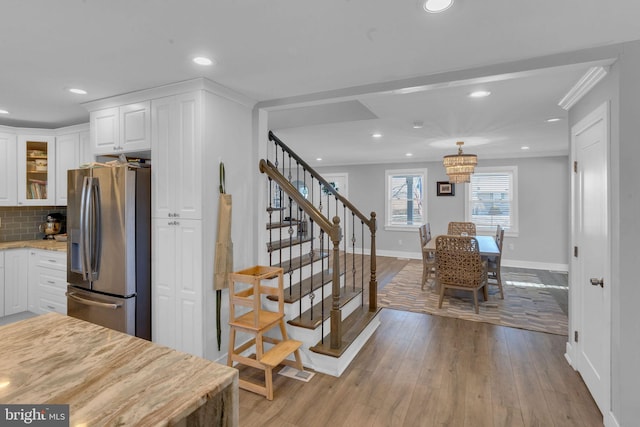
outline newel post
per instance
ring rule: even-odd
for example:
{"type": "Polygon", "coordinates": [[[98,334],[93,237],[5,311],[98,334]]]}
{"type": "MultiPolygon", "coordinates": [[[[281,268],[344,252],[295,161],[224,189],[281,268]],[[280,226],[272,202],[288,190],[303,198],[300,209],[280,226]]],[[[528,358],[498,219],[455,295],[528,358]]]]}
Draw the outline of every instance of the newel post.
{"type": "Polygon", "coordinates": [[[377,231],[376,213],[371,211],[370,226],[371,237],[370,260],[370,269],[369,296],[369,311],[377,311],[377,283],[376,270],[377,266],[376,261],[376,229],[377,231]]]}

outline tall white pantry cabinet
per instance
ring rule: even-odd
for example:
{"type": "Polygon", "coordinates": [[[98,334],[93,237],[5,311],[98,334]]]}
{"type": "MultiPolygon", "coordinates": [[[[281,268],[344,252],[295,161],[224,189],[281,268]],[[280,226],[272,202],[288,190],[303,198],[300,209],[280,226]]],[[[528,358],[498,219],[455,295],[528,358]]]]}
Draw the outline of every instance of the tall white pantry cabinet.
{"type": "MultiPolygon", "coordinates": [[[[258,168],[246,168],[251,161],[251,103],[237,100],[218,92],[220,88],[206,81],[202,88],[151,99],[152,217],[152,338],[154,342],[185,352],[215,360],[222,357],[215,344],[215,293],[213,289],[213,260],[216,234],[218,198],[218,164],[223,160],[227,168],[242,170],[244,176],[238,184],[239,188],[250,188],[258,168]],[[228,138],[229,134],[238,136],[232,140],[228,138]]],[[[226,326],[228,313],[222,313],[221,319],[226,326]]]]}

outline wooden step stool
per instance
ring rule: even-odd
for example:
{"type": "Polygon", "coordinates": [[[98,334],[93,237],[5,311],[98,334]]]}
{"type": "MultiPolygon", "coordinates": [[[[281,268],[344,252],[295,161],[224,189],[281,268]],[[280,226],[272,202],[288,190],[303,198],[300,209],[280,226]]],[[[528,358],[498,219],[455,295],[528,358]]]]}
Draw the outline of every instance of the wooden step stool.
{"type": "Polygon", "coordinates": [[[239,383],[240,388],[263,395],[269,400],[273,400],[273,390],[272,369],[281,364],[293,366],[299,370],[303,370],[299,349],[302,343],[296,340],[288,339],[284,321],[283,269],[278,267],[256,266],[230,274],[229,303],[230,322],[230,334],[228,358],[227,362],[228,366],[233,366],[234,362],[260,369],[265,371],[265,386],[241,379],[239,383]],[[261,295],[274,295],[278,297],[278,312],[273,312],[262,309],[261,295]],[[251,340],[237,347],[235,345],[236,331],[248,333],[255,336],[251,340]],[[275,326],[279,326],[282,339],[275,338],[263,335],[275,326]],[[240,315],[236,315],[236,306],[248,307],[252,310],[240,315]],[[241,354],[255,345],[255,354],[248,357],[241,354]],[[266,285],[263,281],[271,280],[277,278],[277,286],[266,285]],[[268,351],[264,352],[264,342],[275,344],[268,351]],[[286,359],[292,352],[295,357],[295,361],[286,359]]]}

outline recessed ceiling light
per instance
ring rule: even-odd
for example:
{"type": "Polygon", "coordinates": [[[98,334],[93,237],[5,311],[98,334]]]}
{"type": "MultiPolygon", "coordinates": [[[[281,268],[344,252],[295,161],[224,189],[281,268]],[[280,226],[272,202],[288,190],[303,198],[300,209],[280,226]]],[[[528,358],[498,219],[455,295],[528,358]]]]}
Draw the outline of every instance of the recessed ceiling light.
{"type": "Polygon", "coordinates": [[[69,92],[76,94],[82,95],[86,95],[87,93],[88,92],[84,90],[79,88],[71,88],[70,87],[69,92]]]}
{"type": "Polygon", "coordinates": [[[423,128],[423,122],[421,121],[414,121],[413,124],[413,128],[415,129],[419,129],[423,128]]]}
{"type": "Polygon", "coordinates": [[[531,148],[528,146],[521,146],[521,150],[528,150],[531,148]]]}
{"type": "Polygon", "coordinates": [[[6,110],[0,109],[0,114],[8,114],[10,113],[6,110]]]}
{"type": "Polygon", "coordinates": [[[317,159],[316,157],[316,161],[322,161],[322,158],[318,157],[317,159]]]}
{"type": "Polygon", "coordinates": [[[426,0],[423,6],[424,10],[431,13],[437,13],[442,12],[450,8],[453,3],[453,0],[426,0]]]}
{"type": "Polygon", "coordinates": [[[377,133],[373,133],[372,136],[374,138],[381,138],[383,136],[382,133],[376,132],[377,133]]]}
{"type": "Polygon", "coordinates": [[[546,120],[546,121],[550,123],[554,122],[557,122],[561,120],[560,118],[550,118],[546,120]]]}
{"type": "Polygon", "coordinates": [[[193,57],[193,62],[199,65],[208,66],[213,64],[213,62],[211,59],[204,57],[195,57],[194,59],[193,57]]]}
{"type": "Polygon", "coordinates": [[[489,96],[491,93],[490,91],[482,90],[478,90],[480,91],[475,91],[469,94],[470,97],[475,98],[480,98],[489,96]]]}
{"type": "Polygon", "coordinates": [[[405,155],[406,157],[410,157],[414,155],[411,153],[406,153],[405,155]]]}

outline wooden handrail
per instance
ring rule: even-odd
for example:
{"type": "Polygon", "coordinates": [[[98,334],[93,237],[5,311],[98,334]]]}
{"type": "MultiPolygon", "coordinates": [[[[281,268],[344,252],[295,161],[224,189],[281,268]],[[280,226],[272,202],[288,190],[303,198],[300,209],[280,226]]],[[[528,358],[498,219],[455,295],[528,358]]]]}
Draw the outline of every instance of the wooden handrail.
{"type": "MultiPolygon", "coordinates": [[[[363,214],[347,199],[334,189],[332,185],[328,182],[317,172],[294,152],[276,136],[274,135],[272,131],[269,131],[269,139],[281,147],[306,170],[316,179],[323,184],[325,189],[336,197],[344,205],[356,215],[369,228],[372,233],[375,233],[376,229],[376,224],[375,220],[368,218],[363,214]]],[[[373,212],[371,216],[376,216],[373,212]]]]}
{"type": "MultiPolygon", "coordinates": [[[[340,226],[335,226],[312,204],[293,186],[285,176],[280,173],[276,166],[267,160],[261,159],[259,163],[259,168],[260,172],[264,173],[277,183],[283,191],[297,203],[322,230],[324,230],[332,241],[341,240],[341,233],[340,226]]],[[[336,224],[339,224],[339,217],[338,220],[336,224]]]]}

